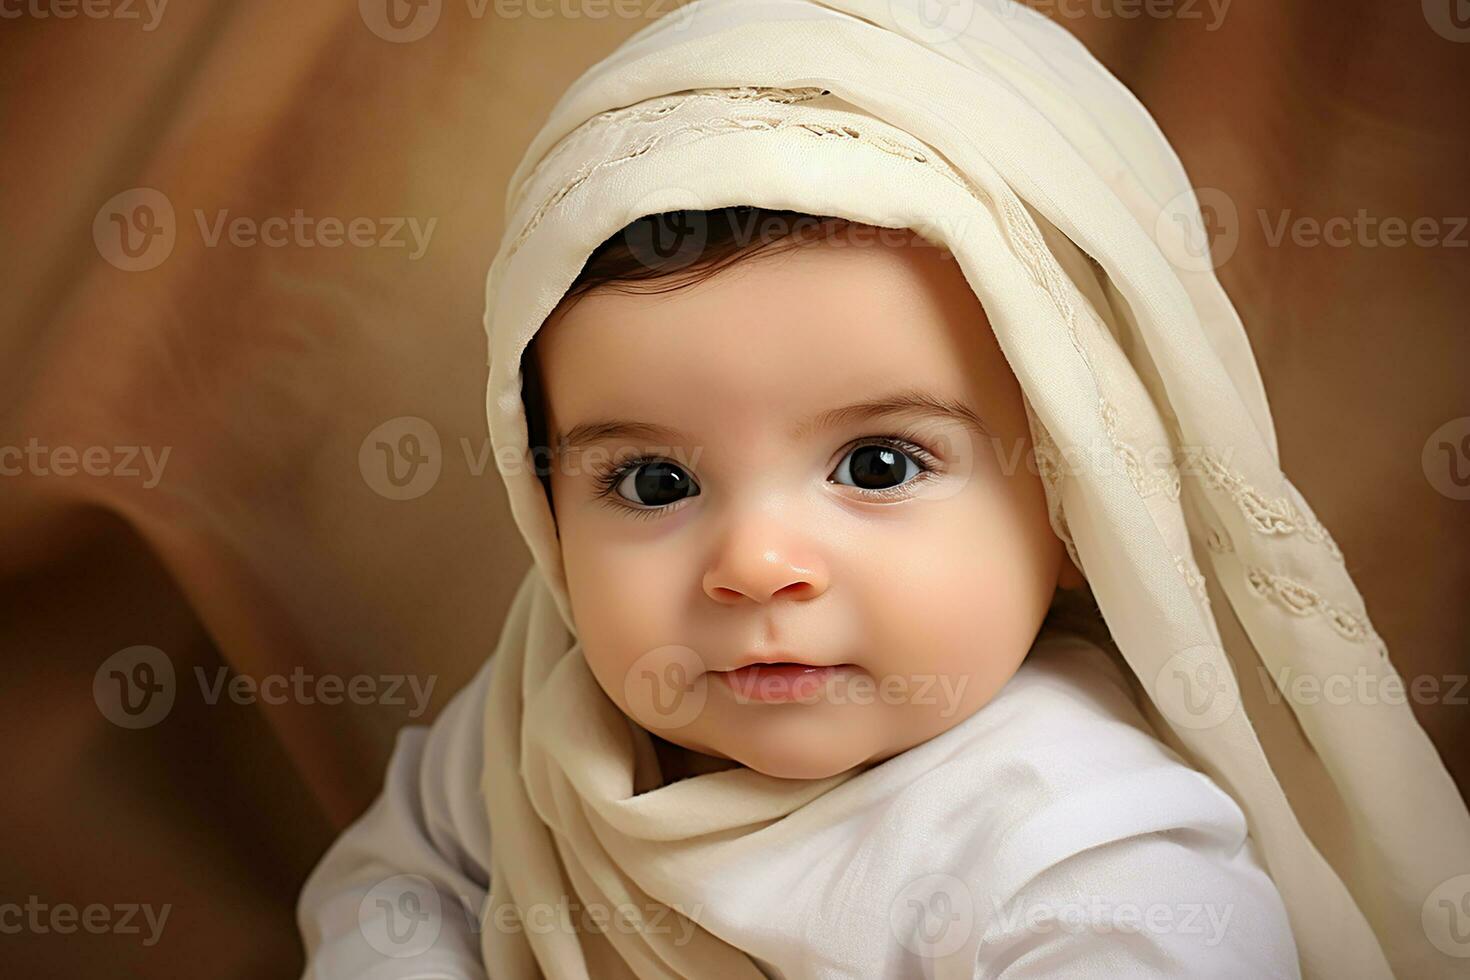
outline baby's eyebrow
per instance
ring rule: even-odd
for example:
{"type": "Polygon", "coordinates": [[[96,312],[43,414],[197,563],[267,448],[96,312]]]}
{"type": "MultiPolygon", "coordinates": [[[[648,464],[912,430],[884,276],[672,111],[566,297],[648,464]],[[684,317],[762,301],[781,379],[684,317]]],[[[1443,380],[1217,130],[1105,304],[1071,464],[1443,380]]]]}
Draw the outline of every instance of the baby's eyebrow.
{"type": "Polygon", "coordinates": [[[958,399],[938,396],[919,389],[907,389],[895,393],[861,401],[825,411],[799,423],[792,431],[793,439],[799,440],[819,431],[856,422],[895,417],[958,422],[984,438],[991,435],[983,420],[969,405],[958,399]]]}
{"type": "MultiPolygon", "coordinates": [[[[928,419],[960,423],[982,437],[989,437],[991,433],[978,413],[960,399],[939,396],[917,389],[908,389],[822,411],[797,423],[791,431],[792,440],[799,440],[829,428],[882,418],[928,419]]],[[[689,441],[684,433],[663,425],[627,419],[608,419],[577,424],[556,439],[559,452],[605,440],[621,438],[636,441],[682,444],[689,441]]]]}
{"type": "Polygon", "coordinates": [[[678,443],[685,440],[684,434],[675,429],[651,423],[618,419],[611,419],[578,424],[564,434],[559,434],[556,440],[558,453],[562,453],[577,447],[602,441],[621,438],[634,441],[678,443]]]}

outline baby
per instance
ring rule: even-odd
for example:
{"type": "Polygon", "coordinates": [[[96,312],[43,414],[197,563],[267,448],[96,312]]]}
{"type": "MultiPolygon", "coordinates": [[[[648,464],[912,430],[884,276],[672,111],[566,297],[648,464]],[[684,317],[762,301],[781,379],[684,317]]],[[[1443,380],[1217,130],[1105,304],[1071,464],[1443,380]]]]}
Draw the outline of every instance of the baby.
{"type": "MultiPolygon", "coordinates": [[[[711,867],[692,920],[750,955],[766,977],[927,976],[942,950],[857,923],[883,921],[863,890],[871,867],[918,862],[988,891],[958,976],[1299,976],[1282,900],[1258,861],[1237,804],[1160,743],[1141,716],[1082,575],[1051,527],[1020,390],[971,287],[950,253],[912,232],[789,212],[737,207],[642,217],[598,248],[525,353],[523,396],[532,448],[553,515],[581,652],[599,687],[626,717],[654,737],[659,786],[742,766],[781,780],[816,780],[887,765],[898,778],[849,821],[825,829],[808,861],[775,861],[764,876],[726,877],[711,867]]],[[[478,795],[487,666],[429,728],[401,734],[380,799],[337,842],[305,884],[299,911],[313,977],[485,977],[479,952],[492,834],[478,795]],[[438,903],[431,939],[395,947],[393,918],[438,903]]]]}
{"type": "Polygon", "coordinates": [[[949,253],[902,232],[743,210],[675,217],[706,244],[699,265],[678,270],[686,277],[729,261],[746,235],[755,257],[702,282],[651,295],[619,276],[647,272],[660,218],[646,219],[591,259],[583,279],[597,290],[556,310],[535,341],[546,423],[558,456],[550,469],[550,494],[584,655],[608,697],[645,729],[683,748],[781,777],[816,779],[889,758],[966,719],[994,696],[1023,660],[1058,588],[1077,588],[1082,580],[1050,526],[1040,478],[1019,461],[1030,456],[1027,422],[1019,391],[976,298],[949,253]],[[706,688],[697,718],[670,730],[660,717],[672,702],[627,681],[633,670],[663,680],[678,666],[687,668],[684,684],[706,688]],[[807,704],[803,692],[825,686],[828,694],[807,704]]]}

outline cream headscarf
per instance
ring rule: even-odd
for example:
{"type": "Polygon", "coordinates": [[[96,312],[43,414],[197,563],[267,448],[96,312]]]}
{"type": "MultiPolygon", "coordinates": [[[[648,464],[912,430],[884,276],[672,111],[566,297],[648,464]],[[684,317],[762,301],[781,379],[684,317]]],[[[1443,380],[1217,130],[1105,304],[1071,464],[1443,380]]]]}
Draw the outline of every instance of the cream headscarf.
{"type": "MultiPolygon", "coordinates": [[[[1289,700],[1269,679],[1347,675],[1379,692],[1398,679],[1333,540],[1283,473],[1262,383],[1240,321],[1197,244],[1203,237],[1199,208],[1177,157],[1140,103],[1063,29],[1011,0],[949,4],[943,22],[926,19],[923,0],[700,0],[648,26],[572,85],[533,142],[509,185],[507,230],[488,277],[489,427],[515,518],[535,557],[500,640],[485,717],[485,792],[494,839],[487,923],[566,895],[614,906],[679,905],[681,885],[712,863],[756,858],[750,832],[781,833],[783,816],[814,807],[850,774],[809,782],[775,779],[744,768],[697,777],[651,792],[652,740],[600,690],[579,651],[550,510],[528,461],[520,354],[599,243],[642,214],[743,204],[835,215],[882,227],[909,227],[955,253],[1024,391],[1054,528],[1087,578],[1118,647],[1152,701],[1145,706],[1161,738],[1237,800],[1287,908],[1306,977],[1448,976],[1464,968],[1436,900],[1461,903],[1470,867],[1470,814],[1403,698],[1289,700]]],[[[760,977],[748,955],[703,929],[680,945],[671,930],[578,932],[570,925],[547,933],[484,927],[481,947],[491,977],[760,977]]]]}

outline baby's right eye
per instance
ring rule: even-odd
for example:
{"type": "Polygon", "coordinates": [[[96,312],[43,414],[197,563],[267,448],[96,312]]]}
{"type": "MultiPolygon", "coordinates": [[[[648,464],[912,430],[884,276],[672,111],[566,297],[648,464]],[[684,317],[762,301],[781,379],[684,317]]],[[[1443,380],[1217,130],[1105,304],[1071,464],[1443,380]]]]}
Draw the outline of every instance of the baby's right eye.
{"type": "Polygon", "coordinates": [[[620,497],[642,507],[654,508],[667,506],[689,497],[697,496],[701,490],[681,467],[665,460],[635,460],[621,467],[607,478],[606,483],[620,497]]]}

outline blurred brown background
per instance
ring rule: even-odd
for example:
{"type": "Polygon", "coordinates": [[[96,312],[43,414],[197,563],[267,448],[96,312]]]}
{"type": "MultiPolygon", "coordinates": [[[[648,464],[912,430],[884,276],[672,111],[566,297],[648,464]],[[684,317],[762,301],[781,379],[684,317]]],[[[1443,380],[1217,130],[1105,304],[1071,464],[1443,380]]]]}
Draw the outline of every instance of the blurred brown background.
{"type": "MultiPolygon", "coordinates": [[[[528,561],[489,458],[483,408],[482,280],[500,233],[505,180],[564,86],[673,0],[432,0],[406,30],[387,20],[387,0],[211,2],[7,0],[0,7],[0,117],[4,123],[0,282],[0,637],[6,670],[0,712],[5,738],[0,890],[0,959],[8,976],[279,977],[299,975],[301,953],[292,911],[300,883],[335,834],[373,799],[398,728],[427,721],[491,651],[511,592],[528,561]],[[174,703],[160,718],[130,715],[121,679],[158,684],[172,667],[174,703]],[[413,449],[409,436],[433,465],[401,488],[387,478],[377,443],[413,449]],[[51,917],[56,908],[93,906],[91,924],[51,917]],[[157,929],[140,913],[124,928],[125,906],[169,914],[157,929]]],[[[1158,2],[1146,8],[1130,0],[1033,3],[1074,32],[1152,109],[1198,186],[1216,189],[1211,218],[1234,250],[1219,272],[1246,321],[1277,420],[1285,467],[1338,540],[1403,676],[1433,678],[1439,694],[1414,707],[1463,788],[1470,785],[1470,688],[1464,688],[1470,606],[1470,398],[1470,228],[1470,25],[1460,4],[1158,2]],[[1420,225],[1417,241],[1393,232],[1389,218],[1420,225]]]]}

